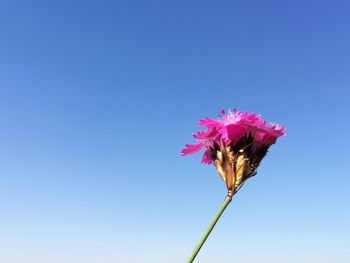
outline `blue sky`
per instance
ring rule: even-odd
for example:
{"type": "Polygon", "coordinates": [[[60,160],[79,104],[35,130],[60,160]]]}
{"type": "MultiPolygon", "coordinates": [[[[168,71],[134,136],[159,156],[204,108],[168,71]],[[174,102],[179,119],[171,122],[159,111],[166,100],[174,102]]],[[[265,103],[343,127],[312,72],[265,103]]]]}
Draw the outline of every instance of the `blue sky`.
{"type": "Polygon", "coordinates": [[[198,262],[256,262],[345,263],[350,261],[349,160],[349,143],[350,33],[349,1],[298,1],[12,1],[1,1],[0,13],[0,261],[10,263],[46,263],[185,262],[225,196],[225,187],[212,166],[200,165],[200,155],[183,158],[179,153],[185,143],[190,143],[198,120],[203,117],[215,117],[221,108],[236,107],[240,110],[261,113],[265,119],[287,125],[288,136],[280,139],[259,167],[258,175],[245,184],[223,216],[197,258],[198,262]]]}

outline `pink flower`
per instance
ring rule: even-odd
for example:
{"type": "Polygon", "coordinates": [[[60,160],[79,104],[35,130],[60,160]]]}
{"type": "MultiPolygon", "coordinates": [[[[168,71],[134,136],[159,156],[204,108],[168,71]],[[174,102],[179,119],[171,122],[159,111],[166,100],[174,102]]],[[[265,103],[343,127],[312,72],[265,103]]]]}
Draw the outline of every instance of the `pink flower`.
{"type": "Polygon", "coordinates": [[[285,136],[285,127],[277,124],[272,124],[262,120],[260,115],[253,113],[252,114],[239,112],[234,109],[233,111],[229,110],[227,114],[222,110],[219,115],[219,119],[216,120],[207,118],[199,121],[199,125],[208,128],[204,131],[193,134],[193,136],[198,143],[192,144],[187,144],[185,149],[181,150],[183,156],[199,152],[202,148],[206,148],[201,162],[207,164],[214,164],[220,176],[226,183],[230,196],[236,192],[246,179],[256,174],[256,170],[261,161],[266,154],[269,147],[276,142],[277,138],[281,136],[285,136]]]}

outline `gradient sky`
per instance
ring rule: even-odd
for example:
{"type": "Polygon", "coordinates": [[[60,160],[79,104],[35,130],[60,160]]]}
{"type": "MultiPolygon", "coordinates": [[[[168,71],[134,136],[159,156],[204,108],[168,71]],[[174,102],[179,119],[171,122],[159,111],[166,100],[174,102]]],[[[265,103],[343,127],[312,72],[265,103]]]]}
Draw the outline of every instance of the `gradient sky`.
{"type": "Polygon", "coordinates": [[[257,176],[248,181],[232,202],[200,253],[197,262],[272,263],[350,263],[350,175],[347,167],[349,163],[350,33],[349,1],[312,0],[294,1],[11,1],[0,3],[0,263],[48,263],[185,262],[225,196],[226,189],[213,167],[199,164],[200,156],[180,157],[180,151],[186,142],[190,144],[199,119],[206,116],[215,118],[221,108],[236,107],[240,110],[260,113],[265,119],[286,125],[288,136],[281,138],[261,164],[257,176]]]}

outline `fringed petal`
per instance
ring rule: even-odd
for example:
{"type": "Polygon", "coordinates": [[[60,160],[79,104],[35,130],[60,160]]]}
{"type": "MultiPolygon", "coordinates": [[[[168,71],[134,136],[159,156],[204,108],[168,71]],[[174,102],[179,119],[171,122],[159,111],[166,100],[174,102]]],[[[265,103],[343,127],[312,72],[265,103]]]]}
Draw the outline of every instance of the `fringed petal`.
{"type": "Polygon", "coordinates": [[[202,157],[201,163],[206,164],[212,164],[213,160],[212,161],[211,153],[209,149],[206,149],[202,157]]]}
{"type": "Polygon", "coordinates": [[[198,134],[193,134],[193,137],[197,140],[205,140],[215,137],[218,133],[218,132],[214,127],[213,129],[209,129],[206,131],[196,133],[198,134]]]}
{"type": "Polygon", "coordinates": [[[215,120],[208,118],[204,119],[203,119],[198,122],[199,127],[200,126],[204,126],[208,128],[213,128],[217,127],[217,128],[222,126],[223,125],[222,121],[218,120],[215,120]]]}
{"type": "Polygon", "coordinates": [[[182,150],[181,155],[184,156],[197,153],[198,152],[205,146],[204,143],[200,142],[201,143],[191,144],[185,144],[186,148],[182,150]]]}

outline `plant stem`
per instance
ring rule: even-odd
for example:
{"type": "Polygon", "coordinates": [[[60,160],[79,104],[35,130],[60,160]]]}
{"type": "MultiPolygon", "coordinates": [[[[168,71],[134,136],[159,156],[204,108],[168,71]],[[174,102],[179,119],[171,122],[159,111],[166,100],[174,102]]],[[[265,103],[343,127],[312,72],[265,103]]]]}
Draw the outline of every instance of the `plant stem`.
{"type": "Polygon", "coordinates": [[[207,229],[197,245],[194,250],[192,254],[188,260],[187,263],[192,263],[203,245],[211,232],[219,219],[223,213],[225,209],[231,201],[232,200],[232,196],[226,196],[226,197],[223,203],[219,209],[216,215],[211,223],[207,229]]]}

